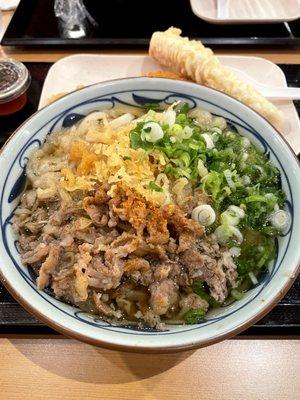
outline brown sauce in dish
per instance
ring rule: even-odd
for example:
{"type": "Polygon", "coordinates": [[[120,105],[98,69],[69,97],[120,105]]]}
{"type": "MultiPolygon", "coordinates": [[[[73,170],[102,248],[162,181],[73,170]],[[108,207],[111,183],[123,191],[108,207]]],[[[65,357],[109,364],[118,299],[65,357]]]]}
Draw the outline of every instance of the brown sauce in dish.
{"type": "Polygon", "coordinates": [[[4,116],[5,115],[10,115],[20,110],[26,105],[27,101],[27,91],[20,96],[13,100],[9,102],[0,104],[0,115],[4,116]]]}
{"type": "Polygon", "coordinates": [[[24,64],[14,60],[10,59],[4,59],[0,61],[0,116],[9,115],[13,114],[23,108],[27,102],[27,90],[30,84],[31,79],[28,71],[24,64]]]}

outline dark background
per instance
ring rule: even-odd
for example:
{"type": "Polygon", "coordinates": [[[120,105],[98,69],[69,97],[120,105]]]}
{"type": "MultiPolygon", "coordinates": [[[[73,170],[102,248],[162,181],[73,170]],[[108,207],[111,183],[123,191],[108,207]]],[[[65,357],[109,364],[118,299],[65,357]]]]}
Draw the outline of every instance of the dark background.
{"type": "Polygon", "coordinates": [[[193,14],[189,0],[152,0],[148,1],[138,0],[85,0],[85,5],[98,24],[98,28],[91,30],[84,39],[68,40],[61,37],[61,30],[57,19],[54,14],[54,0],[22,0],[3,39],[2,44],[7,45],[22,45],[39,46],[43,45],[88,46],[147,46],[152,33],[157,30],[164,30],[171,26],[181,27],[183,34],[193,38],[200,38],[204,44],[213,46],[222,45],[246,45],[250,46],[267,45],[282,45],[289,46],[300,45],[300,20],[287,23],[251,25],[216,25],[205,22],[193,14]]]}

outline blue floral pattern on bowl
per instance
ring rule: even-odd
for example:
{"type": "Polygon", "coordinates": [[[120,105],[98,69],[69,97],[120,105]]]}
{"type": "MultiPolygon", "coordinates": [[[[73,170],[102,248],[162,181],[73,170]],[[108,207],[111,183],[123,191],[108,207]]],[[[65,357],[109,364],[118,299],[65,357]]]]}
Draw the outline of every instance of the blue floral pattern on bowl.
{"type": "MultiPolygon", "coordinates": [[[[112,90],[102,95],[93,96],[94,90],[88,88],[92,93],[80,101],[74,100],[73,105],[68,106],[66,100],[69,96],[57,102],[63,104],[62,111],[57,111],[59,106],[51,105],[55,110],[51,112],[48,119],[44,118],[42,122],[28,136],[26,141],[22,143],[13,156],[8,161],[1,189],[1,200],[0,219],[2,240],[5,251],[9,259],[21,278],[29,287],[46,305],[60,312],[60,317],[64,315],[78,322],[98,329],[121,334],[130,335],[155,337],[160,336],[180,335],[184,333],[202,330],[212,325],[217,327],[226,324],[226,320],[245,309],[248,305],[258,299],[267,288],[272,279],[278,274],[289,248],[294,226],[294,207],[292,186],[286,169],[276,151],[278,144],[274,145],[249,123],[249,115],[242,116],[222,103],[218,103],[210,93],[199,96],[192,94],[187,94],[186,91],[157,89],[148,84],[143,87],[134,88],[134,80],[131,88],[126,90],[112,90]],[[190,326],[172,326],[166,331],[158,331],[151,329],[139,329],[135,326],[115,326],[103,321],[97,316],[93,316],[74,307],[65,304],[52,297],[50,292],[37,290],[34,273],[20,263],[18,248],[18,242],[12,231],[11,224],[12,217],[26,184],[26,164],[32,151],[42,146],[47,136],[62,128],[69,128],[89,113],[99,109],[112,108],[119,104],[142,106],[147,103],[163,103],[170,104],[177,100],[181,100],[188,103],[193,108],[199,105],[210,110],[213,114],[223,116],[232,127],[251,139],[266,153],[280,170],[282,178],[282,183],[287,195],[286,206],[291,216],[291,223],[288,231],[279,239],[277,244],[278,252],[267,273],[262,276],[259,283],[249,292],[245,298],[227,307],[209,313],[207,319],[198,325],[190,326]]],[[[80,98],[80,90],[76,96],[80,98]]],[[[216,92],[217,96],[225,96],[216,92]]],[[[235,100],[229,98],[229,103],[235,100]]],[[[198,90],[193,88],[194,92],[198,90]]]]}

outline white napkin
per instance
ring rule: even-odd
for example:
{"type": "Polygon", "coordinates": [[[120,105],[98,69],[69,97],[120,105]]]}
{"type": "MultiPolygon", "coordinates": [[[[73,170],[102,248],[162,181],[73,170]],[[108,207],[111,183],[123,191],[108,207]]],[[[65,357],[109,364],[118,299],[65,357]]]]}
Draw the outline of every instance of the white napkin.
{"type": "Polygon", "coordinates": [[[10,10],[11,10],[15,9],[18,5],[20,1],[21,0],[0,0],[0,10],[5,10],[3,11],[10,10]]]}

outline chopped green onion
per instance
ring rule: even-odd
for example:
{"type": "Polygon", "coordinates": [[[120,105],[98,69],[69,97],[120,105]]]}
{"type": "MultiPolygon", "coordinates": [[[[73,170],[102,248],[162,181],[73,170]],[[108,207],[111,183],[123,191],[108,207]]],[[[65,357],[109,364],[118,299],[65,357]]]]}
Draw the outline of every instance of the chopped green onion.
{"type": "Polygon", "coordinates": [[[236,190],[236,186],[232,179],[232,172],[228,169],[227,169],[223,171],[223,173],[227,182],[229,187],[234,191],[236,190]]]}
{"type": "Polygon", "coordinates": [[[221,223],[225,225],[225,224],[228,225],[235,226],[239,224],[240,220],[240,218],[234,213],[230,212],[230,210],[227,210],[222,213],[221,212],[220,220],[221,218],[221,223]]]}
{"type": "Polygon", "coordinates": [[[234,297],[234,299],[238,300],[243,299],[241,298],[245,295],[244,294],[236,289],[232,289],[231,292],[232,297],[234,297]]]}
{"type": "Polygon", "coordinates": [[[208,226],[212,225],[215,221],[216,220],[216,216],[215,212],[211,206],[207,204],[203,204],[194,208],[191,214],[192,219],[204,226],[208,226]]]}
{"type": "Polygon", "coordinates": [[[290,217],[288,213],[285,211],[280,209],[271,214],[270,219],[272,225],[277,229],[281,231],[284,231],[288,226],[290,222],[290,217]]]}
{"type": "Polygon", "coordinates": [[[204,309],[198,308],[200,309],[191,309],[185,313],[183,317],[184,319],[187,324],[197,324],[201,322],[204,318],[206,313],[204,309]]]}
{"type": "Polygon", "coordinates": [[[239,247],[234,246],[230,248],[229,251],[233,258],[234,257],[239,257],[241,254],[241,248],[239,247]]]}
{"type": "Polygon", "coordinates": [[[207,149],[209,149],[209,150],[214,148],[215,147],[214,144],[212,137],[209,134],[205,133],[200,136],[204,139],[204,140],[206,144],[207,149]]]}
{"type": "Polygon", "coordinates": [[[182,102],[176,107],[176,111],[180,114],[179,115],[183,114],[184,115],[188,113],[191,109],[191,106],[187,103],[182,103],[182,102]]]}
{"type": "Polygon", "coordinates": [[[188,178],[189,180],[191,177],[190,173],[186,170],[185,170],[182,168],[177,168],[177,171],[180,177],[181,176],[188,178]]]}
{"type": "Polygon", "coordinates": [[[153,181],[150,181],[149,185],[149,189],[153,191],[159,192],[163,192],[163,189],[153,181]]]}
{"type": "Polygon", "coordinates": [[[202,281],[197,280],[193,282],[192,286],[193,292],[203,299],[209,303],[209,305],[213,307],[217,307],[219,304],[211,295],[206,292],[202,281]]]}
{"type": "Polygon", "coordinates": [[[164,124],[168,125],[170,127],[174,126],[176,119],[176,113],[173,109],[169,109],[165,111],[164,111],[161,116],[161,123],[164,124]]]}
{"type": "Polygon", "coordinates": [[[183,131],[183,129],[181,125],[175,123],[169,130],[169,133],[173,136],[177,137],[180,136],[183,131]]]}
{"type": "Polygon", "coordinates": [[[247,148],[251,146],[251,143],[249,139],[245,137],[244,136],[241,140],[241,143],[244,148],[247,148]]]}
{"type": "Polygon", "coordinates": [[[208,171],[206,167],[205,167],[202,159],[199,159],[197,164],[197,168],[199,176],[202,178],[208,174],[208,171]]]}
{"type": "Polygon", "coordinates": [[[241,208],[234,205],[230,205],[228,208],[228,212],[229,211],[233,214],[237,216],[241,219],[245,217],[245,211],[241,208]]]}
{"type": "Polygon", "coordinates": [[[256,285],[258,282],[258,281],[256,277],[252,271],[248,273],[249,278],[250,278],[252,283],[254,284],[252,285],[256,285]]]}
{"type": "Polygon", "coordinates": [[[251,180],[249,176],[245,175],[242,176],[242,181],[244,185],[249,185],[251,182],[251,180]]]}
{"type": "Polygon", "coordinates": [[[141,134],[141,139],[145,141],[145,140],[149,142],[154,143],[158,141],[163,138],[164,134],[163,130],[159,124],[155,122],[147,122],[142,129],[141,134]]]}
{"type": "Polygon", "coordinates": [[[214,200],[216,200],[219,193],[221,189],[221,185],[222,181],[219,174],[215,171],[213,171],[204,176],[201,180],[203,189],[207,194],[211,194],[214,200]]]}
{"type": "MultiPolygon", "coordinates": [[[[220,234],[223,242],[230,246],[239,243],[243,240],[244,231],[253,230],[261,233],[265,238],[277,235],[283,228],[285,216],[281,211],[285,203],[285,195],[281,189],[280,172],[271,162],[266,155],[253,145],[248,138],[242,137],[235,128],[221,117],[215,117],[209,112],[196,108],[187,112],[190,107],[181,104],[160,113],[150,110],[144,118],[137,123],[130,133],[130,144],[133,149],[143,148],[146,155],[156,152],[161,152],[166,160],[166,166],[162,172],[176,179],[183,177],[190,179],[192,187],[201,189],[211,198],[211,205],[216,213],[216,222],[212,225],[211,232],[221,223],[220,234]],[[155,124],[161,134],[153,139],[153,130],[150,124],[155,124]],[[278,224],[276,211],[281,218],[278,224]],[[166,118],[170,113],[170,119],[166,118]]],[[[260,254],[255,262],[265,266],[269,259],[260,254]]]]}
{"type": "Polygon", "coordinates": [[[268,200],[268,199],[264,197],[266,196],[258,195],[253,195],[246,197],[244,201],[247,203],[254,202],[267,202],[268,200]]]}
{"type": "Polygon", "coordinates": [[[184,139],[188,139],[192,137],[193,133],[193,129],[191,127],[187,126],[185,126],[182,133],[182,138],[184,139]]]}
{"type": "Polygon", "coordinates": [[[188,145],[190,149],[194,150],[198,150],[199,149],[199,145],[194,143],[189,143],[189,145],[188,145]]]}
{"type": "Polygon", "coordinates": [[[143,107],[145,110],[149,110],[160,111],[161,110],[161,106],[160,103],[145,103],[143,106],[143,107]]]}
{"type": "Polygon", "coordinates": [[[232,225],[222,224],[215,230],[215,234],[217,239],[220,244],[225,245],[229,242],[229,238],[235,240],[240,245],[243,241],[243,236],[240,230],[234,226],[232,225]]]}
{"type": "Polygon", "coordinates": [[[237,258],[236,262],[237,266],[237,270],[240,275],[245,275],[252,271],[254,272],[263,270],[274,257],[275,253],[275,249],[274,240],[271,238],[266,236],[261,233],[252,230],[245,232],[245,238],[243,243],[241,246],[241,255],[237,258]]]}
{"type": "Polygon", "coordinates": [[[184,152],[180,155],[180,158],[183,162],[186,167],[188,167],[190,164],[191,158],[189,154],[190,153],[184,152]]]}

